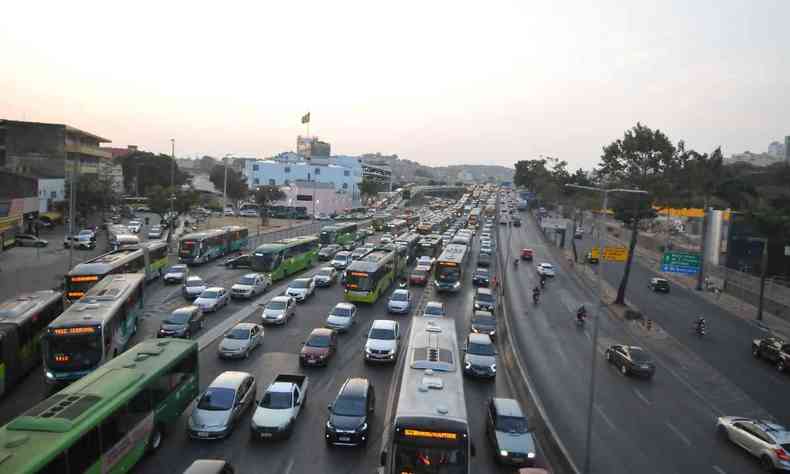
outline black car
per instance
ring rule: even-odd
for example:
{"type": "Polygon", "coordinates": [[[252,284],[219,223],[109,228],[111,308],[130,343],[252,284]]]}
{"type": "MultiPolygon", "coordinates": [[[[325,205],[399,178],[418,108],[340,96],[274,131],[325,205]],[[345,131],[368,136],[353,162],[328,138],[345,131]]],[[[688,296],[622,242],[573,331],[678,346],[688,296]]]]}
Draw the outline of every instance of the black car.
{"type": "Polygon", "coordinates": [[[233,257],[231,257],[225,260],[224,265],[230,268],[236,269],[237,268],[251,268],[251,258],[252,258],[250,254],[243,254],[233,257]]]}
{"type": "Polygon", "coordinates": [[[475,310],[471,320],[471,332],[474,333],[488,334],[493,339],[495,338],[497,326],[496,319],[492,312],[481,310],[475,310]]]}
{"type": "Polygon", "coordinates": [[[655,365],[645,350],[637,346],[632,346],[615,344],[608,347],[605,352],[605,357],[607,361],[619,368],[623,375],[627,375],[631,374],[652,378],[655,372],[655,365]]]}
{"type": "Polygon", "coordinates": [[[169,337],[190,339],[192,335],[204,327],[205,322],[202,310],[198,306],[191,305],[174,310],[168,317],[164,319],[157,334],[157,338],[169,337]]]}
{"type": "Polygon", "coordinates": [[[512,221],[512,225],[515,227],[520,227],[521,225],[521,219],[517,217],[514,217],[512,221]]]}
{"type": "Polygon", "coordinates": [[[661,292],[670,293],[670,288],[669,281],[665,279],[661,278],[651,278],[649,284],[649,288],[656,292],[661,292]]]}
{"type": "Polygon", "coordinates": [[[351,446],[366,445],[369,437],[369,424],[372,420],[375,407],[375,396],[372,384],[365,378],[349,378],[342,386],[334,402],[328,406],[329,416],[325,426],[325,439],[328,444],[351,446]]]}
{"type": "Polygon", "coordinates": [[[477,263],[478,267],[488,267],[490,266],[493,259],[491,254],[481,251],[478,256],[477,263]]]}
{"type": "Polygon", "coordinates": [[[337,252],[341,250],[340,246],[335,244],[331,244],[321,248],[318,253],[318,259],[321,261],[328,261],[332,260],[337,252]]]}
{"type": "Polygon", "coordinates": [[[490,271],[486,268],[477,268],[473,275],[472,281],[474,285],[479,286],[488,287],[490,284],[490,271]]]}
{"type": "Polygon", "coordinates": [[[513,399],[497,398],[490,398],[487,405],[487,420],[486,433],[495,454],[495,458],[498,463],[518,467],[529,467],[535,465],[536,455],[536,442],[530,429],[528,421],[517,401],[513,399]]]}
{"type": "Polygon", "coordinates": [[[492,290],[487,288],[477,288],[475,292],[474,303],[474,309],[488,311],[493,313],[495,310],[496,303],[494,294],[492,290]]]}

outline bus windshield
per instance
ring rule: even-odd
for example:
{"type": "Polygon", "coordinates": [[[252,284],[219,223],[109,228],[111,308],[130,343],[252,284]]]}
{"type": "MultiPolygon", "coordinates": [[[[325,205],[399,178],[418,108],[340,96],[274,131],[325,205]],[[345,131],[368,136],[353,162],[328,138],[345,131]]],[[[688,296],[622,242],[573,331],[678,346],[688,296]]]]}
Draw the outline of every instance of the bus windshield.
{"type": "Polygon", "coordinates": [[[196,255],[198,251],[199,247],[199,241],[181,241],[179,248],[179,255],[183,257],[191,257],[196,255]]]}
{"type": "Polygon", "coordinates": [[[80,298],[93,286],[101,279],[100,276],[94,275],[81,275],[79,276],[75,276],[67,277],[66,297],[71,300],[75,300],[80,298]]]}
{"type": "Polygon", "coordinates": [[[445,266],[440,263],[437,269],[437,273],[436,277],[438,281],[445,282],[456,282],[460,277],[460,269],[456,266],[445,266]]]}
{"type": "MultiPolygon", "coordinates": [[[[80,370],[92,368],[102,360],[102,349],[100,331],[95,328],[92,334],[57,335],[53,334],[47,335],[46,342],[47,349],[46,354],[48,366],[58,370],[80,370]]],[[[73,330],[76,328],[68,328],[73,330]]]]}
{"type": "Polygon", "coordinates": [[[273,272],[277,268],[278,268],[281,262],[281,253],[278,251],[272,251],[264,252],[256,251],[254,254],[253,269],[257,271],[273,272]]]}
{"type": "Polygon", "coordinates": [[[395,467],[394,472],[419,474],[423,473],[438,474],[464,474],[468,472],[466,454],[462,446],[452,447],[423,447],[403,444],[395,447],[395,467]]]}
{"type": "Polygon", "coordinates": [[[328,245],[334,243],[334,232],[326,231],[322,231],[320,234],[320,244],[323,245],[328,245]]]}
{"type": "Polygon", "coordinates": [[[363,272],[348,272],[346,278],[346,287],[353,290],[364,291],[370,291],[372,284],[372,280],[368,274],[363,272]]]}

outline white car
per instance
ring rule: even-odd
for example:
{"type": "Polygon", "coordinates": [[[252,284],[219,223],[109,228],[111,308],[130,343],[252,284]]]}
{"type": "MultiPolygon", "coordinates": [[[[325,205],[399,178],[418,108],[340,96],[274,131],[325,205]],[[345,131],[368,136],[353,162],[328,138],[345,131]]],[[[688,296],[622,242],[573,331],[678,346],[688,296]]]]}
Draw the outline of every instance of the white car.
{"type": "Polygon", "coordinates": [[[242,276],[238,283],[234,284],[231,289],[231,298],[251,298],[266,291],[266,290],[271,284],[271,278],[267,275],[255,273],[252,273],[242,276]]]}
{"type": "Polygon", "coordinates": [[[163,281],[166,283],[182,282],[186,280],[189,276],[189,269],[187,265],[183,264],[176,264],[167,269],[163,276],[163,281]]]}
{"type": "Polygon", "coordinates": [[[738,445],[752,455],[760,460],[761,466],[765,472],[779,471],[784,472],[790,471],[790,429],[771,421],[732,416],[722,416],[717,419],[717,429],[722,437],[738,445]]]}
{"type": "Polygon", "coordinates": [[[310,296],[314,294],[315,286],[314,278],[298,278],[291,281],[285,293],[285,294],[294,298],[298,302],[303,302],[310,296]]]}
{"type": "Polygon", "coordinates": [[[217,311],[220,308],[228,304],[229,300],[229,294],[223,287],[210,287],[203,291],[198,298],[194,301],[194,305],[199,307],[204,313],[217,311]]]}
{"type": "Polygon", "coordinates": [[[273,298],[265,305],[260,305],[264,307],[262,315],[262,322],[265,324],[273,324],[284,325],[295,313],[296,302],[291,296],[278,296],[273,298]]]}
{"type": "Polygon", "coordinates": [[[538,274],[548,277],[555,277],[555,271],[553,265],[549,263],[544,263],[537,264],[536,269],[538,274]]]}
{"type": "Polygon", "coordinates": [[[127,224],[127,228],[132,232],[135,233],[139,233],[141,229],[142,225],[142,222],[138,220],[132,220],[127,224]]]}
{"type": "Polygon", "coordinates": [[[207,286],[203,279],[198,276],[194,275],[192,276],[188,276],[185,280],[182,288],[182,292],[185,298],[189,300],[193,300],[200,296],[207,288],[207,286]]]}
{"type": "Polygon", "coordinates": [[[250,353],[256,348],[263,344],[264,330],[260,325],[252,323],[239,323],[229,331],[225,335],[218,348],[218,355],[222,358],[248,358],[250,353]]]}
{"type": "Polygon", "coordinates": [[[325,323],[325,327],[332,329],[338,332],[346,332],[356,323],[357,309],[355,305],[350,303],[341,302],[336,304],[329,314],[325,323]]]}
{"type": "Polygon", "coordinates": [[[246,217],[258,217],[258,211],[254,209],[244,209],[239,212],[239,216],[246,217]]]}
{"type": "Polygon", "coordinates": [[[417,264],[418,268],[419,266],[423,266],[427,267],[428,271],[430,271],[435,259],[428,256],[420,256],[417,260],[416,266],[417,264]]]}
{"type": "Polygon", "coordinates": [[[444,303],[437,301],[430,301],[427,302],[423,312],[423,316],[428,317],[440,317],[445,316],[446,312],[444,303]]]}
{"type": "Polygon", "coordinates": [[[223,215],[226,216],[235,216],[235,210],[231,207],[226,207],[224,210],[223,215]]]}
{"type": "Polygon", "coordinates": [[[389,313],[408,314],[411,309],[411,296],[409,291],[405,289],[396,289],[389,298],[387,308],[389,313]]]}
{"type": "Polygon", "coordinates": [[[368,335],[364,348],[364,360],[367,362],[394,362],[398,355],[400,347],[400,341],[401,337],[398,322],[391,320],[374,320],[368,335]]]}

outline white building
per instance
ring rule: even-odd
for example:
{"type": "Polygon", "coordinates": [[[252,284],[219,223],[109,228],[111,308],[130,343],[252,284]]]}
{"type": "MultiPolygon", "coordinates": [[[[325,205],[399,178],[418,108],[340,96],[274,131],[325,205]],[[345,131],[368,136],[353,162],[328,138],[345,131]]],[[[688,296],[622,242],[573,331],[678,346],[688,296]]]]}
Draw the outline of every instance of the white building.
{"type": "Polygon", "coordinates": [[[65,180],[62,178],[57,178],[55,179],[38,179],[39,204],[38,209],[39,213],[45,213],[54,210],[54,203],[60,201],[65,201],[65,180]]]}
{"type": "Polygon", "coordinates": [[[332,184],[313,182],[297,181],[281,188],[285,196],[283,200],[272,203],[272,205],[283,206],[306,207],[308,215],[319,214],[331,215],[341,213],[354,207],[350,193],[348,193],[336,190],[332,184]],[[310,196],[311,201],[300,201],[298,196],[310,196]]]}
{"type": "Polygon", "coordinates": [[[298,154],[289,152],[281,154],[271,159],[245,162],[244,175],[250,188],[266,185],[287,186],[298,181],[323,183],[333,185],[336,191],[349,194],[356,201],[358,197],[358,187],[362,180],[363,170],[358,158],[347,156],[339,156],[331,157],[327,160],[321,160],[321,163],[306,160],[298,154]]]}

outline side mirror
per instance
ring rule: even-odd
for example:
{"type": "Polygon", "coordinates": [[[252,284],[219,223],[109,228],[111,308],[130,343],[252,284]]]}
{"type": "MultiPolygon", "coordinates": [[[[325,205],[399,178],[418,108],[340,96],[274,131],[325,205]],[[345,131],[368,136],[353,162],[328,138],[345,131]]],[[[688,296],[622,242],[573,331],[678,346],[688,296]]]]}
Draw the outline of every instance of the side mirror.
{"type": "Polygon", "coordinates": [[[327,405],[327,409],[331,411],[332,407],[332,404],[331,403],[327,405]]]}
{"type": "Polygon", "coordinates": [[[386,466],[387,462],[387,453],[386,451],[382,451],[380,454],[380,466],[386,466]]]}

